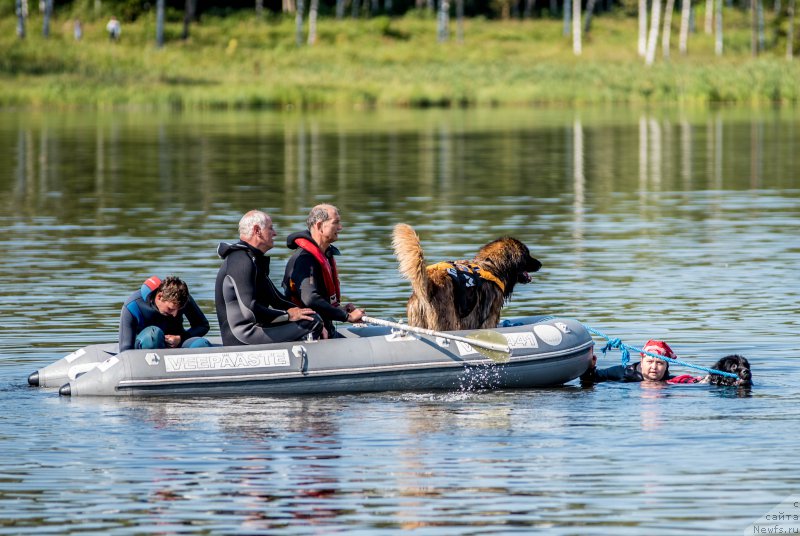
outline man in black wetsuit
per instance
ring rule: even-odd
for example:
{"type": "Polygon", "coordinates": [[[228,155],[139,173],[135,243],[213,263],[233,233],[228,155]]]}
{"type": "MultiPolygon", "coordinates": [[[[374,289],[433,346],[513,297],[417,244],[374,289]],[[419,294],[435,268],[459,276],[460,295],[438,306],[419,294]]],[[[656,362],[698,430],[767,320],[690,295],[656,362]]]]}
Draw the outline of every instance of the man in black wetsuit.
{"type": "Polygon", "coordinates": [[[336,336],[333,321],[345,322],[360,322],[366,312],[351,303],[341,304],[340,285],[334,255],[339,255],[339,250],[331,244],[337,240],[342,227],[339,211],[335,206],[328,204],[321,204],[312,208],[306,222],[308,230],[291,234],[287,239],[287,247],[297,250],[287,262],[282,285],[287,297],[295,304],[311,308],[322,317],[326,329],[331,336],[336,336]]]}
{"type": "Polygon", "coordinates": [[[208,320],[189,293],[186,283],[177,277],[169,276],[163,282],[157,277],[151,277],[146,280],[140,289],[132,294],[123,305],[120,318],[119,347],[120,352],[134,348],[139,349],[174,348],[179,347],[190,348],[210,346],[210,342],[203,337],[209,330],[208,320]],[[190,329],[186,330],[183,326],[184,316],[190,322],[190,329]]]}
{"type": "Polygon", "coordinates": [[[273,247],[276,234],[271,218],[263,211],[253,210],[245,214],[239,222],[240,240],[233,244],[223,242],[218,245],[218,254],[224,260],[216,278],[215,299],[216,310],[224,345],[248,345],[301,340],[310,336],[316,340],[324,336],[322,320],[311,309],[296,306],[281,294],[269,278],[270,258],[264,254],[273,247]]]}

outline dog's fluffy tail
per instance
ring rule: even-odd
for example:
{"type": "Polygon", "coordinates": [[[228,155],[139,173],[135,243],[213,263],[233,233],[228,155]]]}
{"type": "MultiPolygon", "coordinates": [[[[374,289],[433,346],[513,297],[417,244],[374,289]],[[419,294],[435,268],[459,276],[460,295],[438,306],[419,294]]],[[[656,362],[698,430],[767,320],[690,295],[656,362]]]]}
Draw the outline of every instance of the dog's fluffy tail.
{"type": "Polygon", "coordinates": [[[427,299],[428,277],[424,255],[418,235],[411,226],[402,223],[396,225],[394,229],[392,243],[395,255],[399,263],[399,272],[411,282],[412,288],[425,305],[429,304],[427,299]]]}

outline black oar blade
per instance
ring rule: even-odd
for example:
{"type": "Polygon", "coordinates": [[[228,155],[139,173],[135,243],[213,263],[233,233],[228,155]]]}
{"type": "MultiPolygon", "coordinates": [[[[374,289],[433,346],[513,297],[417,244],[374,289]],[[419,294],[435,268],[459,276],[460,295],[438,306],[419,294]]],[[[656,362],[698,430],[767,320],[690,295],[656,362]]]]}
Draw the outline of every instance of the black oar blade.
{"type": "MultiPolygon", "coordinates": [[[[508,341],[501,333],[489,330],[480,330],[466,336],[467,339],[471,339],[479,342],[496,344],[508,349],[508,341]]],[[[494,350],[476,345],[472,345],[473,349],[479,353],[487,357],[497,363],[504,363],[509,361],[510,357],[510,351],[494,350]]]]}

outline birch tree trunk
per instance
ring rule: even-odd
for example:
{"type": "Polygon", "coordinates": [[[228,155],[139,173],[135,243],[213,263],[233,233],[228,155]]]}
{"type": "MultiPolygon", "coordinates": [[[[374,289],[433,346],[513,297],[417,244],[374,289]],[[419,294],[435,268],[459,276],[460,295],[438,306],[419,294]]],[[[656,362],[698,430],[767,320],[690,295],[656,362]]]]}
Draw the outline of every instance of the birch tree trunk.
{"type": "Polygon", "coordinates": [[[262,18],[263,16],[264,3],[263,0],[256,0],[255,5],[255,9],[257,18],[262,18]]]}
{"type": "Polygon", "coordinates": [[[638,55],[641,57],[645,57],[646,53],[647,35],[647,0],[638,0],[638,24],[639,28],[638,37],[638,55]]]}
{"type": "Polygon", "coordinates": [[[360,6],[360,1],[358,0],[352,0],[351,7],[351,14],[352,18],[358,18],[359,14],[360,6]]]}
{"type": "Polygon", "coordinates": [[[651,11],[651,23],[647,46],[646,57],[646,65],[650,67],[653,63],[655,58],[655,52],[657,44],[660,25],[661,5],[661,0],[653,0],[651,11]]]}
{"type": "Polygon", "coordinates": [[[711,34],[713,30],[714,0],[706,0],[705,13],[704,34],[711,34]]]}
{"type": "Polygon", "coordinates": [[[17,19],[16,32],[17,36],[21,39],[25,37],[25,14],[22,0],[16,0],[16,11],[17,19]]]}
{"type": "Polygon", "coordinates": [[[318,8],[319,0],[310,0],[309,13],[308,17],[309,21],[308,45],[314,45],[316,41],[317,37],[317,22],[318,8]]]}
{"type": "Polygon", "coordinates": [[[681,0],[681,26],[680,35],[678,38],[678,49],[681,53],[681,56],[685,56],[689,49],[689,21],[692,17],[692,0],[681,0]]]}
{"type": "Polygon", "coordinates": [[[679,41],[679,50],[681,55],[686,55],[688,50],[688,40],[689,26],[691,15],[691,0],[681,0],[681,19],[679,41]]]}
{"type": "Polygon", "coordinates": [[[50,28],[50,22],[52,14],[53,8],[53,0],[45,0],[44,8],[43,27],[43,35],[45,38],[49,38],[50,28]]]}
{"type": "Polygon", "coordinates": [[[759,51],[765,50],[765,24],[764,15],[763,0],[756,0],[757,7],[756,11],[757,13],[757,27],[758,47],[759,51]]]}
{"type": "Polygon", "coordinates": [[[296,25],[296,45],[299,47],[303,45],[303,16],[304,4],[303,0],[297,0],[296,9],[295,21],[296,25]]]}
{"type": "Polygon", "coordinates": [[[720,57],[723,53],[723,32],[722,5],[722,0],[716,0],[716,9],[715,40],[715,54],[720,57]]]}
{"type": "Polygon", "coordinates": [[[662,34],[662,54],[665,59],[669,58],[670,54],[671,24],[671,20],[674,9],[674,0],[668,0],[665,9],[664,20],[662,34]]]}
{"type": "Polygon", "coordinates": [[[449,37],[449,0],[440,0],[439,5],[437,36],[439,42],[446,42],[449,37]]]}
{"type": "Polygon", "coordinates": [[[794,38],[795,14],[795,0],[789,0],[788,5],[788,11],[789,27],[787,33],[787,45],[786,56],[789,61],[793,60],[794,38]]]}
{"type": "Polygon", "coordinates": [[[344,16],[345,3],[344,0],[336,0],[336,7],[335,11],[337,20],[341,20],[344,16]]]}
{"type": "Polygon", "coordinates": [[[573,51],[575,55],[581,55],[582,51],[581,32],[581,0],[573,0],[572,32],[573,34],[573,51]]]}
{"type": "Polygon", "coordinates": [[[164,22],[165,0],[157,0],[156,5],[156,44],[158,48],[163,47],[164,43],[164,22]]]}

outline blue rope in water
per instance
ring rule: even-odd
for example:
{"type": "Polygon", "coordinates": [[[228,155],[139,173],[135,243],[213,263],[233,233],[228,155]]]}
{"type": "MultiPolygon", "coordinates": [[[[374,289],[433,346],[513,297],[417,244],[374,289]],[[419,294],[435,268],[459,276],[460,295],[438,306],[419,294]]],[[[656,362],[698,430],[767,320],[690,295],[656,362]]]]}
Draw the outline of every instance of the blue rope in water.
{"type": "Polygon", "coordinates": [[[584,327],[592,334],[605,339],[608,343],[600,350],[603,354],[612,349],[620,349],[622,356],[622,365],[625,366],[630,362],[630,351],[632,351],[660,359],[667,362],[699,370],[708,373],[738,379],[737,375],[732,373],[709,368],[698,365],[648,352],[645,352],[641,349],[625,344],[618,338],[611,338],[603,333],[589,326],[584,324],[584,327]]]}

